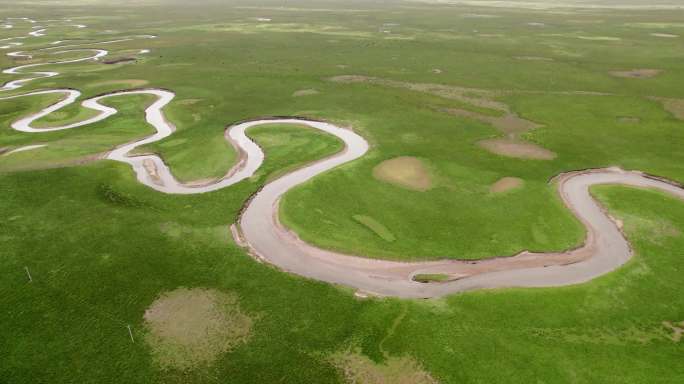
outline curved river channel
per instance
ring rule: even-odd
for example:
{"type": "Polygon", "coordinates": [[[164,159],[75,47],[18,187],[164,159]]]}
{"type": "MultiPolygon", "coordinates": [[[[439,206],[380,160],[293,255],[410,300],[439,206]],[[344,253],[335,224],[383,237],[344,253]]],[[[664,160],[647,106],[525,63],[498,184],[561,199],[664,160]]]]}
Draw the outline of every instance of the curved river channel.
{"type": "MultiPolygon", "coordinates": [[[[149,137],[116,147],[105,158],[130,164],[140,182],[162,193],[186,194],[205,193],[228,187],[253,175],[263,162],[265,153],[247,135],[248,128],[264,124],[285,123],[304,125],[333,135],[344,141],[345,149],[341,152],[298,169],[268,183],[247,202],[233,231],[236,241],[247,249],[254,257],[297,275],[354,288],[361,294],[415,298],[437,297],[462,291],[487,288],[560,286],[582,283],[614,270],[631,259],[632,249],[617,225],[590,195],[589,187],[600,184],[618,184],[657,189],[684,200],[684,189],[673,183],[636,172],[612,168],[560,174],[555,180],[558,192],[566,205],[586,227],[587,234],[584,246],[571,251],[559,253],[537,253],[523,252],[515,256],[472,261],[450,259],[425,262],[400,262],[371,259],[323,250],[302,241],[278,222],[278,206],[280,199],[287,191],[328,170],[362,157],[370,149],[367,141],[353,131],[325,122],[292,118],[266,119],[242,122],[227,128],[224,136],[240,154],[238,163],[221,179],[203,184],[184,184],[175,179],[167,165],[157,155],[127,155],[137,147],[164,139],[174,133],[174,127],[164,118],[163,109],[175,96],[172,91],[160,89],[143,89],[127,90],[89,98],[81,102],[82,107],[98,112],[95,116],[75,123],[47,128],[35,128],[31,126],[34,121],[75,102],[82,93],[72,89],[53,89],[8,96],[0,100],[40,94],[59,93],[65,95],[63,99],[39,112],[11,123],[15,130],[32,133],[71,129],[101,121],[116,113],[116,109],[100,104],[106,98],[136,94],[150,94],[157,98],[146,110],[146,120],[157,132],[149,137]],[[436,283],[420,283],[413,280],[415,274],[446,274],[451,281],[436,283]]],[[[0,91],[14,90],[35,79],[56,76],[60,73],[34,71],[39,66],[96,60],[108,54],[107,50],[79,48],[68,50],[59,50],[54,53],[88,51],[94,54],[82,58],[13,67],[2,71],[7,74],[20,74],[28,77],[6,83],[0,91]]],[[[153,36],[144,35],[100,43],[112,43],[153,36]]],[[[40,147],[34,145],[15,149],[10,154],[40,147]]],[[[30,56],[22,52],[11,52],[16,56],[30,56]]],[[[56,46],[47,49],[67,48],[56,46]]]]}

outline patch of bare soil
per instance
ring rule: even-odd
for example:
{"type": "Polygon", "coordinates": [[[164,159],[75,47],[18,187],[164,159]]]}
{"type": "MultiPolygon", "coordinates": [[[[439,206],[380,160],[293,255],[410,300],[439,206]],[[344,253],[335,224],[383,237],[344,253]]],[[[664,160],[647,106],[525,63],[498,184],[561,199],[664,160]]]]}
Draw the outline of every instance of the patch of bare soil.
{"type": "Polygon", "coordinates": [[[679,342],[684,334],[684,321],[674,324],[668,321],[665,321],[661,324],[665,327],[672,331],[672,335],[668,337],[673,341],[676,342],[679,342]]]}
{"type": "Polygon", "coordinates": [[[331,356],[330,360],[335,367],[339,370],[347,383],[354,384],[437,384],[438,382],[427,372],[422,367],[415,359],[409,356],[399,357],[390,357],[383,363],[376,363],[360,353],[348,351],[341,353],[337,353],[331,356]]]}
{"type": "Polygon", "coordinates": [[[181,288],[162,294],[144,313],[145,324],[148,332],[145,338],[150,347],[157,362],[164,369],[186,370],[211,363],[220,355],[245,342],[249,338],[252,327],[252,319],[240,310],[236,296],[214,290],[197,288],[193,289],[181,288]]]}
{"type": "Polygon", "coordinates": [[[555,159],[557,155],[553,152],[535,144],[526,142],[521,142],[514,139],[500,138],[498,139],[490,139],[479,141],[478,144],[483,148],[493,153],[505,156],[525,159],[546,160],[550,160],[555,159]]]}
{"type": "Polygon", "coordinates": [[[662,70],[654,69],[632,69],[634,70],[620,71],[610,71],[609,73],[611,76],[623,78],[652,78],[662,73],[662,70]]]}
{"type": "Polygon", "coordinates": [[[641,122],[641,119],[637,117],[629,116],[621,116],[617,118],[617,120],[618,122],[624,124],[637,124],[641,122]]]}
{"type": "Polygon", "coordinates": [[[422,191],[426,191],[432,187],[432,179],[429,171],[422,161],[418,158],[406,156],[403,156],[384,161],[376,166],[373,170],[373,174],[375,178],[398,186],[413,190],[422,191]]]}
{"type": "Polygon", "coordinates": [[[318,90],[314,89],[301,89],[303,90],[298,90],[293,93],[292,96],[294,97],[298,97],[314,95],[321,93],[318,90]]]}
{"type": "Polygon", "coordinates": [[[504,177],[499,180],[490,186],[490,192],[495,193],[500,193],[519,188],[523,186],[525,182],[521,179],[516,177],[504,177]]]}

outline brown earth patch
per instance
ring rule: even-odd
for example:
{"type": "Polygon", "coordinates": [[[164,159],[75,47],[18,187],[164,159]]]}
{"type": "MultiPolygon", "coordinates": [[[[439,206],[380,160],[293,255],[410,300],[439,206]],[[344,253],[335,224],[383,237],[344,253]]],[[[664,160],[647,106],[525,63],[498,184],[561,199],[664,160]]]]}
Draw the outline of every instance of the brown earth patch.
{"type": "Polygon", "coordinates": [[[439,382],[421,367],[422,366],[413,358],[409,356],[399,357],[388,357],[384,363],[376,363],[360,353],[348,351],[341,353],[337,353],[331,356],[330,360],[335,367],[339,370],[347,383],[354,384],[436,384],[439,382]]]}
{"type": "Polygon", "coordinates": [[[504,177],[499,180],[490,186],[490,192],[495,193],[500,193],[519,188],[523,186],[524,182],[522,179],[515,177],[504,177]]]}
{"type": "Polygon", "coordinates": [[[318,90],[314,89],[301,89],[303,90],[298,90],[293,93],[292,96],[294,97],[298,97],[314,95],[321,93],[318,90]]]}
{"type": "Polygon", "coordinates": [[[432,182],[430,172],[421,160],[415,157],[403,156],[384,161],[376,166],[373,170],[373,174],[376,179],[383,181],[412,190],[423,191],[429,190],[432,186],[432,182]]]}
{"type": "Polygon", "coordinates": [[[164,369],[186,370],[211,363],[221,354],[244,342],[249,338],[252,327],[252,319],[239,310],[237,296],[213,290],[196,288],[192,289],[181,288],[162,294],[146,311],[144,316],[147,333],[145,339],[151,348],[156,361],[164,369]]]}
{"type": "Polygon", "coordinates": [[[611,76],[623,78],[652,78],[659,75],[664,71],[656,69],[632,69],[634,70],[620,71],[610,71],[609,73],[611,76]]]}
{"type": "Polygon", "coordinates": [[[512,139],[500,138],[498,139],[490,139],[479,141],[478,144],[483,148],[493,153],[505,156],[525,159],[546,160],[550,160],[555,159],[557,155],[553,152],[542,147],[532,143],[522,142],[512,139]]]}

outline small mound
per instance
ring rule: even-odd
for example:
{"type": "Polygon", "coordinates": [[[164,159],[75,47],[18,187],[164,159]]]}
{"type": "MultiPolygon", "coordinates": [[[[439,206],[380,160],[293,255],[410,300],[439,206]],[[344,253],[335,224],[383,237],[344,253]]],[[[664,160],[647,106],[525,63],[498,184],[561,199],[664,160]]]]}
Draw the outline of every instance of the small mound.
{"type": "Polygon", "coordinates": [[[495,193],[500,193],[519,188],[523,186],[524,182],[522,179],[515,177],[504,177],[499,180],[490,186],[490,192],[495,193]]]}
{"type": "Polygon", "coordinates": [[[314,89],[304,89],[296,91],[291,95],[294,97],[298,97],[314,95],[321,93],[318,90],[314,89]]]}
{"type": "Polygon", "coordinates": [[[340,372],[343,376],[346,382],[352,384],[360,383],[367,384],[434,384],[439,383],[429,373],[425,371],[417,361],[413,358],[408,356],[402,357],[389,357],[384,364],[376,363],[360,353],[354,353],[348,352],[334,354],[331,358],[331,362],[340,372]]]}
{"type": "Polygon", "coordinates": [[[654,69],[632,69],[634,70],[622,71],[610,71],[609,73],[611,76],[623,78],[652,78],[662,73],[662,70],[654,69]]]}
{"type": "Polygon", "coordinates": [[[163,369],[174,369],[185,370],[211,363],[220,355],[248,339],[252,326],[251,318],[240,312],[236,296],[214,290],[180,288],[162,295],[145,311],[144,318],[148,333],[145,338],[152,350],[155,358],[163,369]]]}
{"type": "Polygon", "coordinates": [[[427,168],[421,160],[415,157],[403,156],[384,161],[376,166],[373,170],[373,174],[376,179],[383,181],[412,190],[423,191],[429,190],[432,186],[432,182],[430,174],[427,168]]]}
{"type": "Polygon", "coordinates": [[[521,142],[511,139],[490,139],[477,142],[481,147],[493,153],[504,156],[526,159],[543,160],[550,160],[555,159],[557,155],[553,152],[535,144],[525,142],[521,142]]]}

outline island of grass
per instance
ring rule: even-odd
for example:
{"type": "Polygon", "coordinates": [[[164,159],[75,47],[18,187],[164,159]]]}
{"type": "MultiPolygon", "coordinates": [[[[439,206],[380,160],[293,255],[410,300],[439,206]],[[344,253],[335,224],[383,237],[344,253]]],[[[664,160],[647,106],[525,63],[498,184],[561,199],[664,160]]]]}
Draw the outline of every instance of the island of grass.
{"type": "Polygon", "coordinates": [[[454,279],[450,276],[445,274],[416,274],[411,278],[415,281],[422,283],[434,283],[445,282],[454,279]]]}

